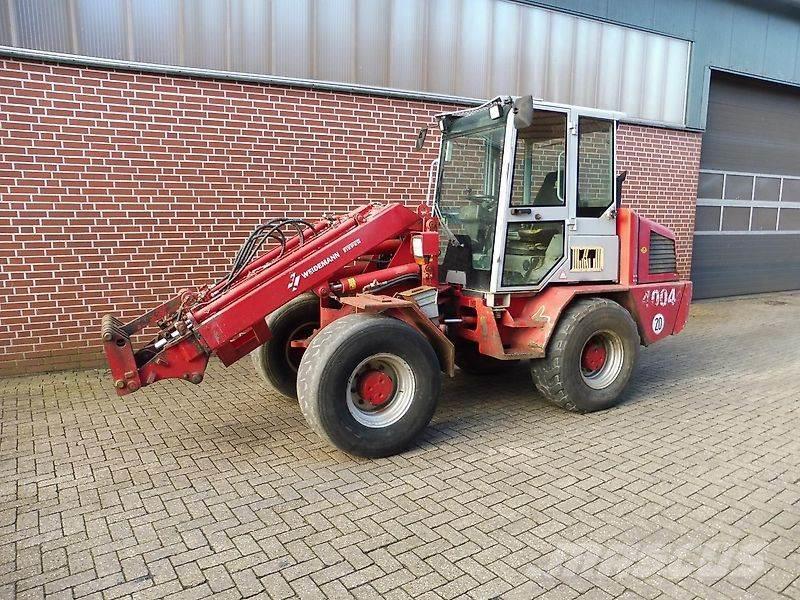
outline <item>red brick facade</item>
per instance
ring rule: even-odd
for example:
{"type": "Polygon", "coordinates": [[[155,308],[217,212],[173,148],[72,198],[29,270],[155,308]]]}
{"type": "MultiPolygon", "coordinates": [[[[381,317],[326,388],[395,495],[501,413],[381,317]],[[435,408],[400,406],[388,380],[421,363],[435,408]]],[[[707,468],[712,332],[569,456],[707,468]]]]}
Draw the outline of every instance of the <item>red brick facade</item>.
{"type": "MultiPolygon", "coordinates": [[[[416,130],[447,106],[385,98],[4,60],[0,62],[0,354],[0,374],[97,365],[101,362],[98,340],[100,315],[109,312],[129,318],[167,299],[175,290],[209,281],[227,265],[242,239],[258,222],[280,215],[313,216],[332,209],[341,210],[370,200],[419,202],[423,197],[436,140],[431,140],[423,153],[413,151],[416,130]]],[[[675,229],[679,233],[682,273],[688,276],[700,134],[625,125],[620,128],[618,167],[630,170],[626,192],[627,202],[675,229]]]]}
{"type": "Polygon", "coordinates": [[[657,128],[628,124],[620,124],[617,133],[617,172],[628,171],[628,175],[623,187],[623,204],[631,207],[644,216],[670,228],[677,237],[678,268],[682,277],[688,278],[690,273],[695,214],[695,207],[702,135],[698,132],[657,128]]]}

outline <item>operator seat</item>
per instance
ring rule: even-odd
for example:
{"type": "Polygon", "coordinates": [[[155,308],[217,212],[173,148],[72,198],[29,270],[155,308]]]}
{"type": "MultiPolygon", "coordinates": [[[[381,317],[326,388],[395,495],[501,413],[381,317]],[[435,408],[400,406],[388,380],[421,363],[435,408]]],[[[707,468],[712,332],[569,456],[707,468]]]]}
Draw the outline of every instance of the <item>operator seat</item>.
{"type": "Polygon", "coordinates": [[[551,239],[545,253],[544,264],[548,266],[548,270],[561,259],[564,253],[564,237],[563,233],[556,233],[551,239]]]}
{"type": "Polygon", "coordinates": [[[528,274],[528,283],[534,285],[538,285],[544,278],[561,259],[564,254],[564,237],[563,233],[556,233],[550,239],[546,249],[539,265],[528,274]]]}
{"type": "MultiPolygon", "coordinates": [[[[551,171],[545,176],[533,202],[534,206],[557,206],[563,203],[558,197],[558,192],[557,188],[558,180],[558,171],[551,171]]],[[[563,178],[563,170],[562,175],[563,178]]]]}
{"type": "Polygon", "coordinates": [[[467,287],[473,289],[489,289],[490,269],[475,268],[473,264],[473,240],[469,235],[457,234],[455,236],[460,245],[448,244],[444,257],[439,269],[440,281],[444,283],[462,283],[467,287]],[[464,282],[456,281],[460,277],[456,277],[451,281],[447,281],[450,273],[456,274],[460,272],[464,274],[464,282]]]}
{"type": "Polygon", "coordinates": [[[473,269],[472,240],[469,235],[457,234],[455,235],[458,245],[448,243],[443,261],[439,269],[444,278],[446,278],[448,271],[461,271],[465,273],[468,280],[473,269]]]}

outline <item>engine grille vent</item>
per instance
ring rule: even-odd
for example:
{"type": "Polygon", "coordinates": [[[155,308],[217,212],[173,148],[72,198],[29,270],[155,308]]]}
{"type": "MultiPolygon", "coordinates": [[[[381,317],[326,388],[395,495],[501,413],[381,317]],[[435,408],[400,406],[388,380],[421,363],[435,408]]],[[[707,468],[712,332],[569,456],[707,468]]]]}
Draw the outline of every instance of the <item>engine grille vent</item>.
{"type": "Polygon", "coordinates": [[[677,272],[676,263],[676,259],[675,244],[674,240],[670,239],[655,232],[651,231],[650,236],[649,265],[649,274],[665,274],[677,272]]]}

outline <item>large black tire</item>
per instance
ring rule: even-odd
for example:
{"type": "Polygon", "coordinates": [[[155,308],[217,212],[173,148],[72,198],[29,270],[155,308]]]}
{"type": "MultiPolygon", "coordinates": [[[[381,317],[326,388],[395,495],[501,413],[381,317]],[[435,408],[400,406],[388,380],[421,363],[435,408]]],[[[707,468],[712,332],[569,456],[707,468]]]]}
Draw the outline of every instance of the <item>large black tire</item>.
{"type": "Polygon", "coordinates": [[[459,341],[455,346],[455,363],[463,372],[473,375],[492,375],[504,372],[519,362],[515,360],[502,360],[482,354],[478,350],[477,344],[466,341],[459,341]]]}
{"type": "Polygon", "coordinates": [[[579,299],[564,312],[548,345],[546,358],[531,361],[531,373],[536,387],[547,400],[570,411],[585,413],[606,409],[616,405],[621,401],[621,395],[633,372],[638,359],[640,340],[636,325],[628,311],[615,302],[604,298],[579,299]],[[591,359],[591,351],[596,353],[591,359]]]}
{"type": "Polygon", "coordinates": [[[289,346],[291,340],[304,338],[310,336],[314,329],[319,328],[320,314],[318,297],[310,293],[299,296],[276,310],[267,317],[267,322],[272,337],[264,344],[251,353],[251,359],[256,370],[268,385],[287,398],[297,399],[296,383],[298,370],[303,350],[289,346]]]}
{"type": "Polygon", "coordinates": [[[327,442],[349,454],[371,458],[390,456],[404,450],[417,438],[433,416],[441,389],[441,373],[437,356],[427,339],[406,323],[389,317],[355,314],[338,319],[320,331],[312,340],[301,361],[297,387],[301,410],[310,426],[327,442]],[[361,393],[366,382],[363,377],[379,375],[388,374],[391,382],[385,403],[373,405],[365,400],[361,393]]]}

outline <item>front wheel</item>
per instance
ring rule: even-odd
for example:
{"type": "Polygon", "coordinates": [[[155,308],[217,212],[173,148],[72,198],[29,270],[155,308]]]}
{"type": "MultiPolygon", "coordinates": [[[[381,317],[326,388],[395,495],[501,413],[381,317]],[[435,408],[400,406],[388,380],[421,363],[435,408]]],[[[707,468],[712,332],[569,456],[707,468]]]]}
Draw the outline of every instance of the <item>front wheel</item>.
{"type": "Polygon", "coordinates": [[[292,347],[292,341],[306,339],[319,327],[320,317],[319,298],[311,293],[296,297],[269,315],[267,321],[271,336],[269,340],[251,353],[251,359],[256,370],[267,384],[286,398],[297,399],[296,383],[299,364],[305,349],[292,347]]]}
{"type": "Polygon", "coordinates": [[[390,456],[407,448],[428,424],[434,413],[441,388],[441,373],[436,355],[429,342],[416,330],[402,321],[381,316],[354,314],[337,320],[323,329],[313,338],[300,363],[297,386],[301,409],[310,426],[326,441],[349,454],[370,458],[390,456]]]}
{"type": "Polygon", "coordinates": [[[537,389],[551,402],[565,409],[577,412],[591,412],[609,408],[619,403],[621,395],[631,376],[638,358],[640,340],[636,325],[628,311],[615,302],[602,298],[591,298],[577,301],[564,312],[548,345],[546,358],[531,361],[531,373],[537,389]]]}

